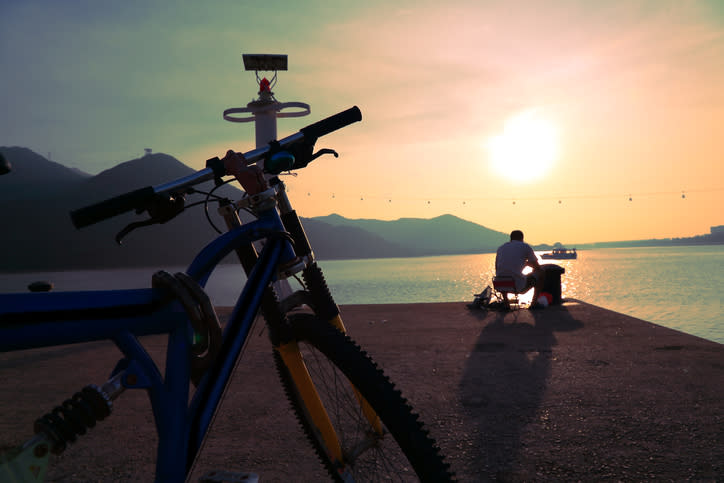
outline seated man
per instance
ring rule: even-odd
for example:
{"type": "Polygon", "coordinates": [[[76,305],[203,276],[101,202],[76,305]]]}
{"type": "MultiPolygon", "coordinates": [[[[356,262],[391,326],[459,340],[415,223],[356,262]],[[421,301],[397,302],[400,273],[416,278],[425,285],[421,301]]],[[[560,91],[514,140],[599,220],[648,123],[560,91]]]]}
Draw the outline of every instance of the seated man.
{"type": "Polygon", "coordinates": [[[533,298],[532,307],[535,306],[538,296],[542,289],[544,279],[540,264],[531,246],[523,241],[524,236],[521,230],[514,230],[510,235],[510,241],[500,246],[497,251],[495,264],[496,268],[496,277],[506,276],[514,279],[518,293],[526,293],[531,287],[535,287],[533,298]],[[534,271],[526,276],[522,272],[526,266],[532,267],[534,271]]]}

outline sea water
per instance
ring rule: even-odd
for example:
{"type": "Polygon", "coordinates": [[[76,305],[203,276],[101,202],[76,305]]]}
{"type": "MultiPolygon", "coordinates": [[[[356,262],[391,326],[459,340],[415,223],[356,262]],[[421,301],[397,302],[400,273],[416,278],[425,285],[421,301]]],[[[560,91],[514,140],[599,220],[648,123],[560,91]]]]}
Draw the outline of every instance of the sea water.
{"type": "MultiPolygon", "coordinates": [[[[653,247],[579,250],[577,260],[544,260],[563,267],[562,294],[564,298],[574,298],[724,344],[724,298],[720,290],[724,287],[724,246],[719,246],[653,247]]],[[[494,254],[477,254],[407,258],[319,261],[331,291],[338,304],[379,304],[472,301],[474,295],[489,285],[494,272],[494,254]]],[[[149,287],[151,274],[157,269],[163,268],[169,271],[180,271],[184,267],[156,267],[152,269],[97,270],[0,275],[0,292],[24,291],[30,282],[47,279],[55,284],[55,290],[95,290],[149,287]]],[[[245,278],[239,266],[231,264],[218,267],[212,275],[207,288],[215,305],[234,305],[245,278]]]]}

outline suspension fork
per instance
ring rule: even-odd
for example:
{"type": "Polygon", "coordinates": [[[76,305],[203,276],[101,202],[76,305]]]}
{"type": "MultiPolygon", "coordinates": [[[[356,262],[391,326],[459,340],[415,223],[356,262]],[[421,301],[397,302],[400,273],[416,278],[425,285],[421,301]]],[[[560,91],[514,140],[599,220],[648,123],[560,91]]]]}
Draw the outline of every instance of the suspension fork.
{"type": "MultiPolygon", "coordinates": [[[[338,308],[331,295],[321,270],[315,262],[306,268],[302,275],[305,282],[310,292],[313,303],[319,312],[317,313],[342,333],[346,333],[346,329],[342,321],[338,308]]],[[[383,431],[381,421],[374,410],[359,392],[356,387],[352,386],[352,388],[364,415],[374,430],[378,435],[382,435],[383,431]]]]}
{"type": "Polygon", "coordinates": [[[296,340],[292,340],[275,347],[282,359],[296,385],[299,396],[304,402],[304,406],[309,410],[309,414],[317,430],[324,441],[326,450],[333,461],[343,462],[342,448],[332,423],[308,371],[296,340]]]}
{"type": "MultiPolygon", "coordinates": [[[[283,224],[292,237],[297,255],[301,258],[307,259],[310,263],[303,269],[302,276],[311,298],[311,302],[317,315],[328,322],[339,331],[346,334],[346,328],[342,320],[339,309],[332,296],[320,267],[313,261],[314,257],[312,249],[300,220],[288,199],[283,182],[276,177],[271,183],[277,187],[277,200],[283,224]]],[[[381,421],[369,404],[359,392],[356,387],[351,386],[365,417],[378,435],[382,435],[383,431],[381,421]]]]}
{"type": "MultiPolygon", "coordinates": [[[[328,414],[317,392],[314,384],[304,362],[296,340],[293,338],[290,327],[284,323],[285,316],[280,309],[276,295],[271,286],[267,286],[264,290],[261,301],[261,310],[266,320],[272,345],[281,357],[298,389],[300,396],[309,410],[311,418],[323,439],[332,459],[342,463],[342,448],[328,414]]],[[[258,259],[258,254],[252,243],[235,248],[237,255],[247,275],[251,272],[258,259]]],[[[220,208],[220,212],[229,230],[241,226],[241,221],[233,205],[229,204],[220,208]]]]}
{"type": "Polygon", "coordinates": [[[296,212],[292,207],[286,193],[285,186],[281,180],[274,178],[271,183],[276,189],[278,206],[283,225],[292,238],[296,255],[307,262],[302,274],[304,280],[311,298],[311,302],[317,315],[324,320],[326,320],[341,332],[346,333],[346,329],[340,316],[339,310],[331,295],[321,270],[314,261],[314,255],[306,233],[296,212]]]}

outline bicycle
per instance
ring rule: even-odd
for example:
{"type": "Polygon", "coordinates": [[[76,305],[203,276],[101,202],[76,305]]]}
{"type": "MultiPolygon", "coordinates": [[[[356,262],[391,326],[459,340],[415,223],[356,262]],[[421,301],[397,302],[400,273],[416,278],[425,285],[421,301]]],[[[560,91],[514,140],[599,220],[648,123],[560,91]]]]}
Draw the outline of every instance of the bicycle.
{"type": "Polygon", "coordinates": [[[50,454],[60,454],[96,423],[110,415],[112,404],[128,388],[148,391],[158,437],[156,481],[183,481],[189,474],[258,313],[262,314],[273,349],[273,358],[285,392],[304,431],[330,476],[337,481],[396,479],[404,480],[443,481],[454,478],[439,449],[405,399],[377,366],[348,335],[305,232],[279,177],[281,173],[304,168],[321,154],[338,154],[330,149],[313,150],[317,139],[361,119],[360,109],[354,107],[310,125],[289,136],[245,153],[228,152],[224,158],[210,158],[205,169],[161,185],[143,188],[71,212],[71,219],[78,229],[133,210],[151,215],[147,220],[133,223],[119,233],[118,241],[136,228],[170,221],[186,209],[184,198],[197,184],[214,179],[216,187],[236,179],[246,194],[236,201],[206,193],[205,205],[217,201],[227,229],[198,253],[185,272],[171,274],[160,271],[153,275],[151,288],[106,291],[0,294],[0,352],[108,339],[114,342],[124,355],[102,386],[88,385],[35,422],[34,438],[0,458],[0,480],[18,478],[33,481],[45,475],[50,454]],[[248,277],[237,302],[223,330],[204,288],[218,262],[234,251],[248,277]],[[139,335],[168,334],[164,376],[138,340],[139,335]],[[282,281],[294,276],[302,288],[286,295],[282,281]],[[253,214],[256,220],[242,224],[238,213],[243,209],[253,214]]]}

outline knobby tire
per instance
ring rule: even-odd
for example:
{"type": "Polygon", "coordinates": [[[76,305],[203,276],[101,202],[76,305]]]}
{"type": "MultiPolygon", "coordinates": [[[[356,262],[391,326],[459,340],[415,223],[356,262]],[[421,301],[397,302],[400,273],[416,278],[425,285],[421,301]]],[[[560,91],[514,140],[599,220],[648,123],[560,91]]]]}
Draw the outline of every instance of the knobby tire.
{"type": "Polygon", "coordinates": [[[310,314],[291,314],[289,319],[309,373],[326,408],[341,444],[346,463],[343,468],[336,467],[328,456],[321,438],[314,430],[303,402],[289,372],[278,353],[274,351],[274,358],[283,386],[301,425],[327,470],[335,481],[343,481],[350,476],[356,481],[452,481],[453,477],[436,444],[402,395],[366,353],[351,339],[327,323],[310,314]],[[382,438],[372,438],[374,445],[356,457],[346,457],[365,440],[369,446],[370,436],[373,432],[368,421],[363,415],[349,383],[354,385],[375,411],[383,423],[386,433],[382,438]]]}

